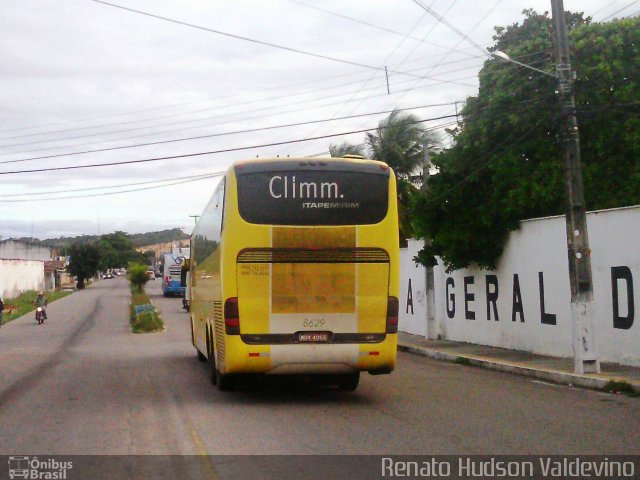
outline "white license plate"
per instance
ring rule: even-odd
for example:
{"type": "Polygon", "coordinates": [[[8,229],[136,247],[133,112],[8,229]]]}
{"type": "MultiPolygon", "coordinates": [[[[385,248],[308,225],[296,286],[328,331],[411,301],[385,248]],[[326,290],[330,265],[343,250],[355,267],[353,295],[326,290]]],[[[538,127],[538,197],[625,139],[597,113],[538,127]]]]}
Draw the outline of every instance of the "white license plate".
{"type": "Polygon", "coordinates": [[[298,332],[298,341],[306,343],[313,343],[328,342],[330,337],[330,332],[298,332]]]}

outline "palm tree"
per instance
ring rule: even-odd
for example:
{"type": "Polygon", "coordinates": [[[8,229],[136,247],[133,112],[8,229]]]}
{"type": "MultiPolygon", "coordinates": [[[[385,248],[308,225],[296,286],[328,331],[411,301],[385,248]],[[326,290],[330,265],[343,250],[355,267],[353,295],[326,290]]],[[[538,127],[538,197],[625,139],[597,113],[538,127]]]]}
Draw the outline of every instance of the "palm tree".
{"type": "Polygon", "coordinates": [[[441,143],[435,134],[425,130],[413,114],[403,114],[394,110],[386,119],[382,120],[374,133],[366,133],[366,143],[370,158],[383,161],[393,168],[397,176],[398,207],[399,221],[399,235],[402,243],[412,236],[412,229],[409,216],[409,207],[412,197],[417,194],[417,188],[414,181],[416,177],[421,178],[422,169],[429,167],[424,165],[425,158],[424,151],[425,146],[431,150],[441,143]]]}
{"type": "Polygon", "coordinates": [[[354,145],[344,142],[340,145],[329,144],[329,150],[331,157],[338,158],[342,157],[347,154],[365,156],[364,149],[363,145],[354,145]]]}

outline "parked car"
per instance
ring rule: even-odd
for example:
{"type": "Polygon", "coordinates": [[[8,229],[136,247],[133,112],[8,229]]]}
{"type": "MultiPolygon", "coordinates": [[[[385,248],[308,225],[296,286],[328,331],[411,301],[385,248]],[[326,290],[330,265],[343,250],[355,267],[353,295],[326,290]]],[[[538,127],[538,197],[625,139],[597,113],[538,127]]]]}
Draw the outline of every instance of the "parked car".
{"type": "Polygon", "coordinates": [[[155,280],[156,276],[154,271],[152,270],[148,270],[146,273],[149,278],[150,279],[155,280]]]}

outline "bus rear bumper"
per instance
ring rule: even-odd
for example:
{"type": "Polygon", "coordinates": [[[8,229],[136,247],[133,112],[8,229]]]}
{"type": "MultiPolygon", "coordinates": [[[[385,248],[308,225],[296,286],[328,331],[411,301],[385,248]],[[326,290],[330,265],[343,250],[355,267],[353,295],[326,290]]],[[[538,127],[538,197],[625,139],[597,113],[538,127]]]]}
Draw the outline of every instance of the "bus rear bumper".
{"type": "Polygon", "coordinates": [[[387,335],[387,339],[383,342],[371,344],[296,344],[274,345],[248,345],[237,337],[232,340],[228,338],[228,342],[225,354],[224,367],[225,373],[261,373],[278,375],[283,374],[345,374],[365,371],[374,374],[390,373],[395,368],[397,347],[397,335],[387,335]]]}
{"type": "Polygon", "coordinates": [[[265,373],[269,375],[283,375],[324,374],[346,374],[358,372],[359,370],[351,365],[335,363],[327,363],[323,364],[319,363],[314,364],[303,363],[299,364],[282,364],[274,367],[265,373]]]}

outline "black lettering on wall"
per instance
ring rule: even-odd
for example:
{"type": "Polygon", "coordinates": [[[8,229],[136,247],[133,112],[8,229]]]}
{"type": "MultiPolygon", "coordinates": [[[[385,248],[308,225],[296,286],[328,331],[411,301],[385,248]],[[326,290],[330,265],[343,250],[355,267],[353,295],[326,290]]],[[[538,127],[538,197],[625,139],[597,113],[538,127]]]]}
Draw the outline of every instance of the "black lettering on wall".
{"type": "Polygon", "coordinates": [[[521,293],[518,274],[514,274],[513,283],[513,289],[512,312],[512,321],[515,322],[516,320],[516,314],[520,314],[520,321],[525,322],[522,298],[521,293]]]}
{"type": "Polygon", "coordinates": [[[617,329],[630,329],[634,322],[635,309],[633,291],[633,278],[631,270],[626,266],[617,266],[611,268],[612,295],[613,309],[613,326],[617,329]],[[627,316],[620,316],[619,302],[618,280],[623,280],[626,282],[627,298],[627,316]]]}
{"type": "Polygon", "coordinates": [[[456,284],[451,276],[446,279],[446,300],[447,316],[451,319],[455,317],[455,293],[449,291],[451,287],[452,291],[456,284]]]}
{"type": "Polygon", "coordinates": [[[491,320],[491,307],[493,311],[495,321],[499,321],[497,306],[497,302],[499,293],[499,289],[497,276],[493,275],[485,275],[486,291],[486,314],[487,320],[491,320]],[[489,288],[493,286],[493,290],[489,288]]]}
{"type": "Polygon", "coordinates": [[[475,312],[470,310],[469,309],[469,303],[474,301],[475,297],[474,293],[469,291],[469,286],[474,284],[474,276],[465,276],[464,279],[464,288],[465,310],[465,318],[468,320],[475,320],[475,312]]]}
{"type": "Polygon", "coordinates": [[[541,324],[556,325],[556,314],[546,313],[545,308],[544,285],[544,279],[543,272],[538,272],[539,284],[540,309],[541,315],[541,324]]]}
{"type": "Polygon", "coordinates": [[[409,308],[411,308],[411,315],[415,314],[414,313],[413,302],[412,290],[412,286],[411,279],[409,279],[408,288],[407,301],[406,312],[404,313],[409,313],[409,308]]]}

